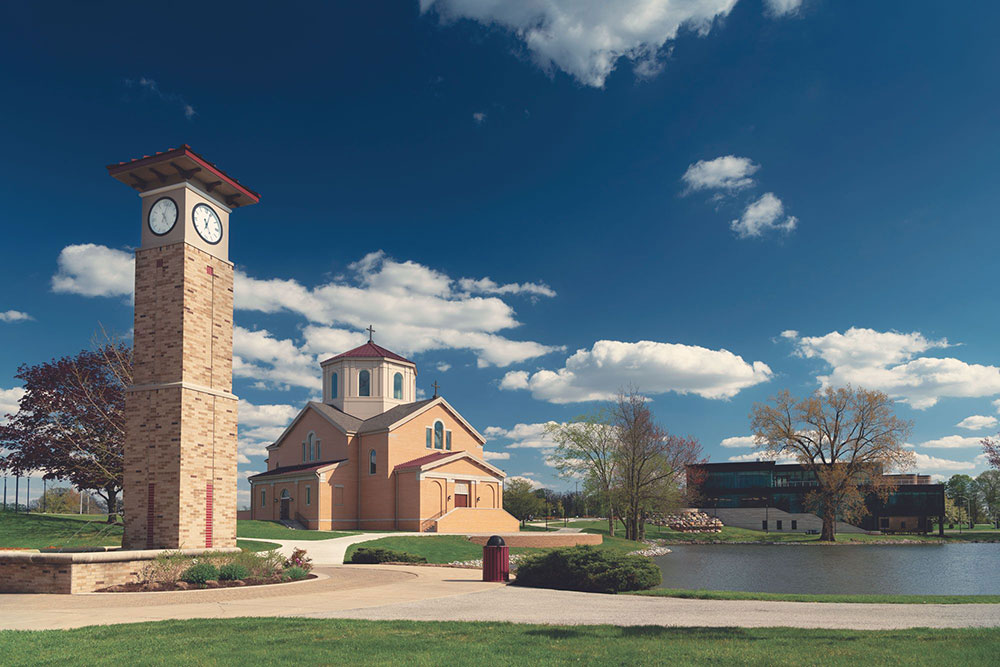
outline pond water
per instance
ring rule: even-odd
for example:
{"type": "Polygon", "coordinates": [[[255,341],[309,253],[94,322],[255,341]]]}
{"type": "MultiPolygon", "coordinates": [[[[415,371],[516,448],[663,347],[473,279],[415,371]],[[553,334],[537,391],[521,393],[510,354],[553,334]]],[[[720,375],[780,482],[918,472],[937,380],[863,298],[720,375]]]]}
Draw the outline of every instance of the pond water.
{"type": "Polygon", "coordinates": [[[851,546],[772,545],[671,545],[672,554],[653,558],[663,573],[662,587],[669,588],[789,593],[898,594],[1000,594],[1000,544],[965,543],[938,545],[851,546]]]}

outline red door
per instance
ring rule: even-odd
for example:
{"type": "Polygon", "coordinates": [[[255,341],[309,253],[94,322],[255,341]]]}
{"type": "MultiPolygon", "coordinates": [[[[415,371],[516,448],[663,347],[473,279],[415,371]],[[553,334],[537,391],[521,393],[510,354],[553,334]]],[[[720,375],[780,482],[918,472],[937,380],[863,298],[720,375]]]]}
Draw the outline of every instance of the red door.
{"type": "Polygon", "coordinates": [[[468,507],[468,494],[455,494],[455,508],[462,507],[468,507]]]}

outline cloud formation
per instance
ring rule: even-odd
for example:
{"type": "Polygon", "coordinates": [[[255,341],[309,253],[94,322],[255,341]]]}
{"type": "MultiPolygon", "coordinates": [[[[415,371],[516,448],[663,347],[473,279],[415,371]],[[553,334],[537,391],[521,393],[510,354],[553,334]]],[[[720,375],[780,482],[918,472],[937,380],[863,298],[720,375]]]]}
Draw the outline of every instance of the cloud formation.
{"type": "Polygon", "coordinates": [[[682,181],[686,184],[689,191],[696,191],[709,189],[738,190],[754,185],[754,181],[751,177],[761,167],[748,158],[728,155],[709,160],[702,160],[690,165],[682,177],[682,181]]]}
{"type": "Polygon", "coordinates": [[[8,389],[4,389],[0,388],[0,425],[6,423],[6,415],[13,415],[17,413],[19,408],[19,402],[24,393],[24,389],[19,387],[8,389]]]}
{"type": "Polygon", "coordinates": [[[977,467],[974,462],[960,461],[935,457],[924,454],[918,452],[914,452],[915,465],[913,471],[923,473],[936,473],[970,471],[977,467]]]}
{"type": "Polygon", "coordinates": [[[601,88],[622,57],[632,62],[635,74],[642,79],[656,75],[663,67],[662,57],[667,43],[673,41],[682,28],[703,36],[708,34],[716,19],[726,17],[738,0],[420,0],[421,13],[434,12],[446,23],[462,19],[472,20],[484,26],[497,27],[512,34],[527,51],[536,64],[546,72],[563,71],[584,85],[601,88]]]}
{"type": "Polygon", "coordinates": [[[182,95],[175,93],[167,93],[161,90],[157,82],[150,78],[142,76],[137,79],[125,79],[125,86],[132,88],[136,88],[147,94],[166,102],[178,105],[187,119],[191,120],[196,114],[194,107],[185,101],[182,95]]]}
{"type": "Polygon", "coordinates": [[[755,437],[751,436],[734,436],[723,439],[720,443],[721,446],[727,448],[733,448],[756,447],[755,437]]]}
{"type": "Polygon", "coordinates": [[[996,428],[998,422],[998,418],[992,416],[978,415],[972,415],[959,422],[956,426],[968,430],[979,431],[996,428]]]}
{"type": "Polygon", "coordinates": [[[60,253],[57,260],[58,269],[51,282],[53,291],[59,293],[69,293],[92,297],[102,296],[107,297],[132,295],[134,286],[134,257],[132,253],[93,244],[67,245],[60,253]]]}
{"type": "Polygon", "coordinates": [[[594,343],[591,349],[581,349],[567,359],[563,368],[555,370],[541,370],[531,374],[524,371],[513,371],[506,374],[499,386],[504,390],[529,390],[534,398],[554,403],[566,403],[612,399],[620,387],[636,386],[647,395],[668,393],[693,394],[710,399],[729,399],[743,389],[770,380],[772,370],[761,361],[747,362],[741,357],[725,349],[714,350],[698,346],[650,341],[628,342],[602,340],[594,343]]]}
{"type": "Polygon", "coordinates": [[[1000,367],[966,363],[956,358],[916,357],[927,350],[951,347],[946,339],[932,340],[919,333],[880,332],[870,329],[853,327],[843,333],[835,331],[818,337],[787,337],[795,346],[795,354],[801,357],[822,359],[831,369],[828,374],[817,376],[822,386],[840,387],[850,385],[883,391],[892,397],[920,410],[934,406],[943,397],[984,397],[1000,393],[1000,367]]]}
{"type": "Polygon", "coordinates": [[[33,320],[33,318],[27,313],[15,310],[9,310],[0,312],[0,322],[17,322],[33,320]]]}
{"type": "Polygon", "coordinates": [[[510,429],[494,426],[487,427],[484,432],[485,437],[512,441],[506,445],[506,449],[530,449],[551,450],[556,448],[556,442],[545,432],[546,426],[557,422],[546,422],[542,423],[519,423],[510,429]]]}
{"type": "Polygon", "coordinates": [[[971,437],[956,435],[952,435],[936,439],[926,441],[919,444],[920,447],[929,448],[977,448],[981,447],[981,437],[971,437]]]}
{"type": "Polygon", "coordinates": [[[736,232],[739,238],[761,237],[767,231],[777,231],[788,234],[796,228],[798,220],[795,216],[785,216],[783,202],[772,193],[768,192],[747,206],[740,217],[731,222],[731,229],[736,232]]]}

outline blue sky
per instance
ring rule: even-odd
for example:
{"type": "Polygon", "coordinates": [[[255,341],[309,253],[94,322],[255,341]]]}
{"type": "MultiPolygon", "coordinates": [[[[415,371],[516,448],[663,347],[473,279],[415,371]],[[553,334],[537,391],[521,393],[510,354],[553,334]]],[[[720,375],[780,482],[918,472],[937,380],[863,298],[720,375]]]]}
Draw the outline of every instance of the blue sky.
{"type": "Polygon", "coordinates": [[[129,253],[139,241],[138,200],[105,172],[104,165],[186,143],[262,195],[261,204],[234,213],[230,253],[238,268],[235,392],[241,397],[241,474],[263,469],[262,448],[319,389],[317,360],[361,342],[365,325],[374,324],[377,341],[417,362],[419,389],[439,381],[444,396],[491,439],[487,449],[507,472],[566,489],[548,465],[539,424],[585,413],[603,396],[631,382],[647,394],[668,430],[697,437],[713,462],[745,455],[751,405],[785,388],[800,396],[826,383],[850,382],[888,391],[909,420],[920,471],[941,475],[984,470],[977,439],[997,431],[1000,362],[997,358],[996,224],[998,48],[986,27],[1000,19],[1000,7],[984,4],[962,9],[822,0],[540,1],[425,0],[418,2],[205,6],[196,15],[117,5],[45,7],[8,3],[0,10],[1,106],[5,149],[0,165],[3,295],[0,306],[0,413],[17,403],[16,367],[86,348],[100,323],[123,334],[131,328],[129,253]]]}

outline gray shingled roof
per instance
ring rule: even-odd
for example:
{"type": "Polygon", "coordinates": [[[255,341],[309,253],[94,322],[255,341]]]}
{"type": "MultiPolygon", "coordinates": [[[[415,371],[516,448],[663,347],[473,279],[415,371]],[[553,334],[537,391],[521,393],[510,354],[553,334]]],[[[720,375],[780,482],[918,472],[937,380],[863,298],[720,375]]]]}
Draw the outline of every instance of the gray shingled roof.
{"type": "Polygon", "coordinates": [[[346,431],[357,432],[363,423],[363,420],[348,414],[330,405],[319,402],[311,402],[308,404],[332,421],[339,425],[346,431]]]}
{"type": "Polygon", "coordinates": [[[433,398],[397,406],[383,413],[365,420],[358,431],[360,433],[367,433],[381,431],[386,429],[393,424],[407,416],[419,410],[436,399],[433,398]]]}

